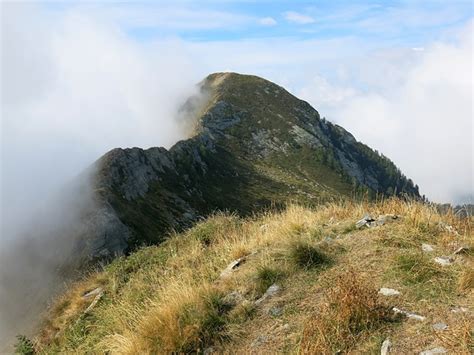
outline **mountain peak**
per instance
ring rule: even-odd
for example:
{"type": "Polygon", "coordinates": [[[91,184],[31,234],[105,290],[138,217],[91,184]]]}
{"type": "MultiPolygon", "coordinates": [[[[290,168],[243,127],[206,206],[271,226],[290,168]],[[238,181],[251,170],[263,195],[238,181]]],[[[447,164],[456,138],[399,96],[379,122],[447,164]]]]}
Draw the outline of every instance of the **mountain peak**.
{"type": "Polygon", "coordinates": [[[108,217],[94,220],[109,220],[107,228],[97,228],[89,234],[98,236],[90,254],[103,255],[121,253],[125,244],[130,249],[142,244],[159,243],[171,229],[180,230],[193,224],[196,220],[217,210],[235,211],[241,215],[251,214],[270,206],[282,206],[290,201],[314,205],[330,200],[349,199],[355,196],[396,195],[404,194],[419,197],[417,187],[399,171],[391,161],[359,142],[343,128],[320,118],[319,113],[305,101],[299,99],[280,86],[256,76],[233,73],[215,73],[206,77],[200,84],[201,94],[188,100],[183,109],[189,120],[195,123],[194,132],[190,138],[179,142],[168,150],[162,148],[113,150],[97,162],[96,189],[104,206],[101,213],[106,213],[108,217]]]}

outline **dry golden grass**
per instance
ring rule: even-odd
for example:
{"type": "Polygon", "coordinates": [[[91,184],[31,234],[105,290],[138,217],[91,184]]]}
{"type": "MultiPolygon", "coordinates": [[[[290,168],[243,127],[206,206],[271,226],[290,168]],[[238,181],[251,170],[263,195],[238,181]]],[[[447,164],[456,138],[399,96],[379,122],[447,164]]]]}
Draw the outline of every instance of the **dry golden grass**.
{"type": "Polygon", "coordinates": [[[473,353],[474,349],[474,330],[473,325],[472,318],[470,319],[466,316],[462,316],[458,323],[446,331],[436,333],[437,337],[441,340],[442,344],[448,348],[454,350],[454,352],[458,354],[469,355],[473,353]]]}
{"type": "Polygon", "coordinates": [[[474,266],[471,265],[471,267],[464,269],[461,273],[458,280],[458,290],[461,292],[466,291],[470,291],[474,289],[474,266]]]}
{"type": "MultiPolygon", "coordinates": [[[[118,259],[101,271],[72,286],[54,304],[38,341],[38,351],[45,353],[101,353],[124,354],[202,351],[210,347],[219,352],[305,352],[337,350],[337,343],[346,350],[361,351],[375,351],[380,345],[375,338],[389,329],[394,343],[404,341],[394,346],[401,354],[419,351],[437,338],[429,324],[415,324],[403,321],[395,327],[384,321],[389,318],[376,292],[379,287],[388,286],[402,290],[402,296],[396,299],[397,305],[435,317],[450,317],[450,329],[462,328],[459,321],[448,311],[451,305],[469,306],[472,302],[472,255],[458,256],[454,265],[443,269],[431,262],[432,257],[451,254],[460,244],[472,244],[471,219],[460,220],[451,214],[441,215],[431,206],[415,202],[392,199],[373,203],[344,202],[329,204],[313,209],[290,204],[283,212],[270,212],[246,219],[220,212],[181,235],[172,235],[163,245],[144,248],[125,258],[118,259]],[[360,230],[353,228],[355,222],[368,212],[374,215],[395,214],[403,217],[383,226],[360,230]],[[83,293],[99,286],[104,288],[104,296],[90,313],[84,316],[82,312],[91,302],[82,298],[83,293]],[[258,307],[253,303],[275,281],[283,288],[279,295],[258,307]],[[228,278],[220,278],[220,274],[230,262],[243,257],[243,263],[228,278]],[[434,254],[423,255],[420,251],[422,241],[435,245],[434,254]],[[225,299],[232,291],[242,299],[235,304],[225,299]],[[282,307],[283,313],[277,317],[269,314],[270,307],[282,307]],[[446,230],[440,222],[451,225],[459,235],[446,230]],[[351,273],[336,277],[340,269],[352,269],[351,273]],[[265,342],[255,342],[256,333],[265,337],[265,342]],[[329,280],[336,281],[331,288],[329,280]],[[323,314],[319,319],[313,314],[323,314]]],[[[454,346],[448,346],[463,352],[468,345],[454,346]]],[[[465,321],[472,326],[471,317],[465,321]]]]}
{"type": "Polygon", "coordinates": [[[324,299],[317,312],[310,317],[304,328],[299,351],[304,354],[332,354],[340,352],[346,353],[364,336],[370,332],[393,320],[393,314],[388,306],[379,301],[378,291],[368,280],[364,280],[352,270],[337,276],[333,281],[334,286],[326,291],[324,299]]]}

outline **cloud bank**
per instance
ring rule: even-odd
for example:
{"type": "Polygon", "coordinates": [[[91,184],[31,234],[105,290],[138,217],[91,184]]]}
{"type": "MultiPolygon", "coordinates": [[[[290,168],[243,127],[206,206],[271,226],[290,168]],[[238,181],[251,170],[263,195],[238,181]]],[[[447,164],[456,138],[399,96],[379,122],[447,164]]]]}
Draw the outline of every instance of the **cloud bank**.
{"type": "Polygon", "coordinates": [[[2,171],[4,208],[2,214],[6,222],[11,222],[19,215],[24,215],[24,208],[44,199],[52,189],[74,176],[107,151],[116,147],[130,147],[169,146],[182,137],[181,129],[172,118],[178,105],[186,98],[198,77],[194,74],[192,61],[178,40],[171,39],[159,44],[140,45],[131,40],[112,24],[95,22],[80,13],[71,12],[59,17],[29,5],[9,4],[3,5],[2,45],[2,171]]]}
{"type": "Polygon", "coordinates": [[[331,84],[323,78],[315,77],[311,84],[301,89],[300,94],[312,103],[331,119],[345,127],[370,146],[379,150],[389,157],[410,177],[420,186],[421,192],[435,202],[474,203],[473,156],[473,80],[472,63],[473,26],[472,22],[447,41],[435,42],[420,50],[387,51],[364,58],[365,64],[358,62],[359,80],[363,80],[368,89],[363,90],[348,86],[331,84]]]}
{"type": "Polygon", "coordinates": [[[194,73],[192,61],[178,39],[170,39],[156,44],[137,44],[112,23],[92,19],[80,11],[67,11],[61,14],[45,11],[32,4],[2,3],[1,94],[1,193],[0,280],[0,352],[7,351],[3,347],[18,333],[31,332],[36,319],[49,297],[56,292],[60,277],[56,273],[58,266],[69,257],[75,242],[70,237],[79,226],[79,212],[92,204],[89,186],[80,189],[77,184],[86,182],[86,177],[78,177],[86,168],[107,151],[116,147],[132,147],[169,146],[184,136],[181,127],[174,118],[177,108],[192,93],[199,78],[194,73]]]}

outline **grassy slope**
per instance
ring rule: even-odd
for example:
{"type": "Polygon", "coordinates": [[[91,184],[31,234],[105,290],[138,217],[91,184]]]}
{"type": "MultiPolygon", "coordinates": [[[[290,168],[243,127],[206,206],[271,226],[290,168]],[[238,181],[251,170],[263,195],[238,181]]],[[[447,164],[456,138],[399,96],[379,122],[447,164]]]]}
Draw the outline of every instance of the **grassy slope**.
{"type": "Polygon", "coordinates": [[[473,243],[470,221],[460,221],[448,216],[441,216],[425,205],[392,200],[376,204],[332,204],[316,209],[309,209],[293,205],[281,212],[269,213],[252,218],[242,219],[232,215],[217,214],[180,235],[172,235],[163,245],[144,248],[125,258],[117,259],[102,271],[93,273],[83,280],[72,285],[54,304],[37,340],[37,348],[43,353],[72,352],[84,353],[109,351],[126,354],[202,350],[211,346],[216,351],[264,351],[326,353],[343,350],[353,353],[378,353],[383,340],[389,336],[393,344],[393,354],[411,353],[441,345],[456,353],[469,353],[469,331],[473,325],[473,255],[458,256],[452,266],[442,267],[431,261],[435,256],[448,255],[460,245],[473,243]],[[387,225],[361,230],[354,229],[354,221],[368,211],[374,215],[393,213],[404,217],[387,225]],[[426,322],[409,319],[393,319],[389,306],[396,306],[426,316],[426,322]],[[92,302],[81,297],[84,293],[99,286],[105,289],[104,295],[88,315],[82,312],[92,302]],[[281,286],[281,292],[257,307],[253,303],[274,282],[281,286]],[[233,259],[246,256],[246,261],[227,278],[219,278],[220,273],[233,259]],[[389,297],[378,296],[376,290],[382,286],[401,290],[401,296],[389,297]],[[438,226],[440,220],[452,224],[461,235],[457,236],[438,226]],[[237,305],[224,296],[236,290],[243,297],[237,305]],[[422,253],[420,247],[423,242],[433,244],[436,250],[430,254],[422,253]],[[446,322],[450,328],[442,332],[433,330],[432,323],[446,322]],[[469,312],[461,314],[450,312],[453,306],[471,307],[469,312]]]}

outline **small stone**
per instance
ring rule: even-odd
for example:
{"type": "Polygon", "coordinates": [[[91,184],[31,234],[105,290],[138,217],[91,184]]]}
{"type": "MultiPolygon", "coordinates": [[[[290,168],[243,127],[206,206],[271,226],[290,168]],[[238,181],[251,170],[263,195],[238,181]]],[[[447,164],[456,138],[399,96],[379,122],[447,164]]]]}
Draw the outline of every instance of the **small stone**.
{"type": "Polygon", "coordinates": [[[399,291],[394,289],[388,288],[381,288],[378,293],[383,295],[386,296],[392,296],[399,295],[400,293],[399,291]]]}
{"type": "Polygon", "coordinates": [[[244,262],[244,258],[238,258],[230,263],[222,272],[220,275],[220,278],[224,278],[230,276],[231,273],[244,262]]]}
{"type": "Polygon", "coordinates": [[[82,297],[86,299],[96,295],[102,293],[103,289],[101,287],[97,287],[97,288],[90,291],[84,294],[82,297]]]}
{"type": "Polygon", "coordinates": [[[448,325],[446,323],[441,322],[433,324],[433,329],[440,331],[446,330],[448,327],[448,325]]]}
{"type": "MultiPolygon", "coordinates": [[[[104,293],[103,291],[99,291],[101,292],[97,293],[95,297],[91,303],[86,309],[83,313],[86,314],[90,312],[96,305],[102,297],[104,293]]],[[[80,317],[78,320],[79,321],[80,317]]]]}
{"type": "Polygon", "coordinates": [[[470,249],[470,248],[466,246],[463,246],[459,248],[452,254],[458,255],[456,254],[463,254],[467,253],[470,249]]]}
{"type": "Polygon", "coordinates": [[[270,286],[263,295],[259,299],[255,301],[255,305],[259,305],[267,299],[275,295],[280,291],[280,287],[278,285],[274,284],[270,286]]]}
{"type": "Polygon", "coordinates": [[[268,341],[268,337],[264,335],[260,335],[252,342],[251,347],[256,348],[254,347],[258,347],[268,341]]]}
{"type": "Polygon", "coordinates": [[[400,309],[396,307],[393,307],[392,309],[395,313],[404,315],[409,318],[415,319],[420,321],[424,321],[426,318],[426,317],[400,309]]]}
{"type": "Polygon", "coordinates": [[[274,317],[278,317],[282,315],[283,314],[283,310],[282,307],[273,307],[269,309],[269,314],[274,317]]]}
{"type": "Polygon", "coordinates": [[[370,214],[365,214],[363,218],[356,222],[356,228],[360,229],[361,228],[365,226],[370,227],[372,222],[373,222],[376,220],[369,215],[370,214]]]}
{"type": "Polygon", "coordinates": [[[453,263],[453,259],[451,257],[441,256],[443,257],[438,257],[434,258],[434,261],[439,264],[443,266],[447,266],[452,264],[453,263]]]}
{"type": "Polygon", "coordinates": [[[392,343],[391,342],[389,338],[386,338],[382,344],[381,349],[381,355],[388,355],[390,351],[392,343]]]}
{"type": "Polygon", "coordinates": [[[428,355],[443,354],[447,353],[447,350],[445,348],[441,347],[437,347],[432,349],[423,351],[418,354],[421,355],[428,355]]]}
{"type": "Polygon", "coordinates": [[[455,313],[464,313],[468,312],[468,309],[464,307],[456,307],[450,310],[452,311],[450,312],[455,313]]]}
{"type": "Polygon", "coordinates": [[[433,246],[429,244],[425,244],[423,243],[421,247],[423,252],[432,252],[434,251],[434,247],[433,246]]]}

